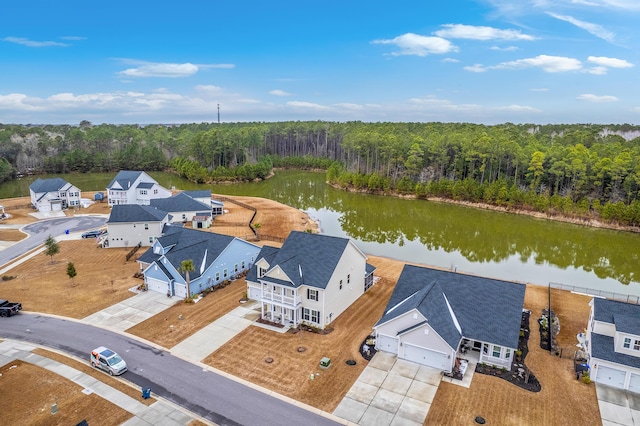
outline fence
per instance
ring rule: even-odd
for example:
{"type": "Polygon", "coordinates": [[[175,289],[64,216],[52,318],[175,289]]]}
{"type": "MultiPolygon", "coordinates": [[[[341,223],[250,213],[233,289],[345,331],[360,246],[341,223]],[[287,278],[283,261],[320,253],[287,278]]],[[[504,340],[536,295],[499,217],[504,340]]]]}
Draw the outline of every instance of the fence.
{"type": "Polygon", "coordinates": [[[636,304],[640,304],[640,297],[638,296],[628,295],[600,290],[576,286],[567,285],[559,283],[549,282],[549,286],[552,288],[585,294],[596,297],[600,297],[612,300],[623,302],[636,304]]]}

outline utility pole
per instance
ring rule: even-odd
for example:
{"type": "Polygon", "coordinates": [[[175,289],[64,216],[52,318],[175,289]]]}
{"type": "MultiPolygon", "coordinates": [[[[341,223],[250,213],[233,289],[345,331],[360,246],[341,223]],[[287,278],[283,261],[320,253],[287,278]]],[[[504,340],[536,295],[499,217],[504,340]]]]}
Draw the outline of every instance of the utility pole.
{"type": "Polygon", "coordinates": [[[218,124],[220,124],[220,104],[217,104],[217,108],[218,120],[218,124]]]}

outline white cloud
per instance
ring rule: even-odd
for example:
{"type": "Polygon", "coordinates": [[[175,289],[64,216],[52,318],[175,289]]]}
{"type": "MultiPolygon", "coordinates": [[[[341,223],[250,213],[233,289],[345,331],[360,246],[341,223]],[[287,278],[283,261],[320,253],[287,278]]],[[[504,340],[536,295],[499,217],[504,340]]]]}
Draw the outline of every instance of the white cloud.
{"type": "Polygon", "coordinates": [[[456,63],[461,62],[457,59],[453,58],[446,58],[442,59],[442,62],[447,63],[456,63]]]}
{"type": "Polygon", "coordinates": [[[29,47],[49,47],[53,46],[60,47],[65,47],[70,45],[68,44],[59,42],[51,41],[36,41],[25,38],[15,37],[6,37],[1,40],[8,42],[14,43],[29,47]]]}
{"type": "Polygon", "coordinates": [[[600,96],[592,94],[581,94],[575,99],[591,102],[603,103],[604,102],[614,102],[619,100],[617,97],[613,96],[606,95],[600,96]]]}
{"type": "Polygon", "coordinates": [[[190,63],[179,64],[173,63],[147,63],[135,68],[130,68],[118,73],[118,75],[129,77],[145,78],[148,77],[164,77],[168,78],[187,77],[196,74],[199,68],[195,65],[190,63]]]}
{"type": "Polygon", "coordinates": [[[352,103],[339,103],[332,105],[335,107],[344,109],[349,110],[362,110],[366,107],[364,105],[352,103]]]}
{"type": "Polygon", "coordinates": [[[607,30],[599,24],[595,24],[579,20],[571,16],[565,15],[561,15],[551,12],[547,12],[548,15],[560,20],[570,23],[582,29],[587,31],[593,35],[609,42],[613,44],[615,37],[615,33],[607,30]]]}
{"type": "Polygon", "coordinates": [[[80,41],[88,39],[86,38],[88,37],[78,36],[63,36],[59,38],[63,40],[76,41],[80,41]]]}
{"type": "Polygon", "coordinates": [[[269,91],[269,94],[276,96],[282,97],[291,96],[292,94],[282,90],[276,89],[269,91]]]}
{"type": "Polygon", "coordinates": [[[508,29],[500,29],[484,26],[475,26],[459,24],[448,24],[443,25],[444,29],[436,31],[434,34],[440,37],[449,38],[469,39],[478,40],[535,40],[535,37],[529,35],[523,34],[518,30],[508,29]]]}
{"type": "Polygon", "coordinates": [[[507,106],[497,107],[495,109],[499,111],[503,111],[522,112],[535,112],[537,113],[542,111],[539,109],[527,106],[519,105],[511,105],[507,106]]]}
{"type": "Polygon", "coordinates": [[[34,98],[29,98],[27,95],[14,93],[15,94],[0,95],[0,110],[15,111],[41,111],[45,109],[41,104],[41,100],[34,98]]]}
{"type": "Polygon", "coordinates": [[[440,37],[436,37],[424,36],[412,33],[407,33],[391,39],[381,39],[372,41],[371,44],[389,44],[397,46],[400,50],[392,53],[393,56],[406,55],[426,56],[430,54],[443,54],[458,51],[457,47],[447,40],[440,37]]]}
{"type": "Polygon", "coordinates": [[[575,71],[581,69],[582,67],[581,61],[574,58],[545,55],[539,55],[538,57],[522,59],[502,63],[492,68],[501,69],[509,69],[535,67],[541,68],[546,72],[554,73],[555,72],[562,72],[575,71]]]}
{"type": "Polygon", "coordinates": [[[589,56],[587,59],[588,61],[604,67],[615,68],[628,68],[633,67],[635,65],[625,60],[614,58],[589,56]]]}
{"type": "Polygon", "coordinates": [[[538,92],[546,92],[550,90],[547,88],[532,88],[528,90],[531,90],[529,91],[538,92]]]}
{"type": "Polygon", "coordinates": [[[478,73],[485,72],[490,68],[485,67],[481,64],[475,64],[471,66],[466,66],[465,65],[464,70],[478,73]]]}
{"type": "Polygon", "coordinates": [[[603,75],[607,74],[608,68],[607,68],[603,66],[596,66],[586,70],[587,73],[595,75],[603,75]]]}
{"type": "Polygon", "coordinates": [[[320,110],[326,110],[330,108],[327,106],[315,103],[308,102],[302,101],[290,101],[286,103],[286,105],[298,108],[304,108],[320,110]]]}
{"type": "Polygon", "coordinates": [[[489,48],[492,50],[501,51],[514,51],[519,50],[519,48],[515,46],[509,46],[501,47],[497,46],[493,46],[489,48]]]}

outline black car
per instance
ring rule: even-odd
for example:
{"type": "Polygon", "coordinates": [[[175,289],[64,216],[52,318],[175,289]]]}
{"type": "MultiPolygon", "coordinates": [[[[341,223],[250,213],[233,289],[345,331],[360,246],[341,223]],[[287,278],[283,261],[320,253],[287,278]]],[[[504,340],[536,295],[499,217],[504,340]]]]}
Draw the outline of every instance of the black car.
{"type": "Polygon", "coordinates": [[[101,235],[102,235],[103,231],[101,230],[90,230],[92,231],[88,231],[82,234],[82,238],[96,238],[101,235]]]}

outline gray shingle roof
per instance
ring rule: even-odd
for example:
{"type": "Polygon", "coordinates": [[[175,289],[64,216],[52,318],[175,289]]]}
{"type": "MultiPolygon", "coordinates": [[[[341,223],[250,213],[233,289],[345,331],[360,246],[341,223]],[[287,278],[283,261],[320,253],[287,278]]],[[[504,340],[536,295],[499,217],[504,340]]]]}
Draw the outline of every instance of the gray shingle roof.
{"type": "Polygon", "coordinates": [[[305,285],[325,289],[349,241],[348,239],[330,236],[297,231],[292,231],[287,238],[282,246],[271,259],[269,263],[271,267],[279,266],[292,281],[293,286],[305,285]],[[299,275],[302,270],[302,277],[299,275]]]}
{"type": "Polygon", "coordinates": [[[207,209],[211,210],[211,207],[197,201],[183,193],[179,193],[168,198],[154,199],[150,199],[150,205],[161,210],[169,212],[201,211],[207,209]]]}
{"type": "Polygon", "coordinates": [[[56,192],[67,185],[71,185],[67,181],[61,178],[52,178],[44,179],[38,178],[28,187],[35,193],[41,193],[56,192]]]}
{"type": "Polygon", "coordinates": [[[591,335],[591,356],[597,358],[616,363],[636,368],[640,368],[640,358],[633,356],[616,352],[614,350],[614,337],[593,333],[591,335]]]}
{"type": "MultiPolygon", "coordinates": [[[[206,232],[185,228],[175,228],[169,235],[158,238],[157,242],[164,247],[172,247],[165,255],[166,259],[178,270],[183,260],[193,260],[195,270],[190,273],[190,279],[196,279],[201,275],[200,270],[205,254],[206,258],[204,261],[205,269],[211,265],[220,255],[236,238],[231,236],[206,232]]],[[[146,256],[148,251],[154,250],[151,248],[140,257],[146,256]]],[[[229,273],[233,273],[231,267],[229,273]]]]}
{"type": "Polygon", "coordinates": [[[150,182],[140,182],[137,187],[137,188],[142,189],[151,189],[155,184],[156,183],[150,182]]]}
{"type": "Polygon", "coordinates": [[[594,320],[607,323],[615,324],[617,331],[638,335],[640,335],[640,305],[637,305],[600,298],[594,298],[594,320]]]}
{"type": "MultiPolygon", "coordinates": [[[[280,249],[272,246],[264,245],[261,249],[256,258],[256,263],[261,259],[265,259],[269,265],[273,265],[273,259],[279,250],[280,249]]],[[[254,264],[247,273],[246,280],[252,282],[257,282],[257,266],[254,264]]]]}
{"type": "Polygon", "coordinates": [[[121,170],[107,186],[107,189],[111,189],[116,182],[125,190],[129,189],[130,187],[142,173],[141,171],[131,171],[121,170]]]}
{"type": "Polygon", "coordinates": [[[186,191],[182,191],[182,194],[184,194],[192,198],[211,198],[211,190],[188,190],[186,191]]]}
{"type": "Polygon", "coordinates": [[[462,336],[476,340],[490,342],[498,345],[517,348],[525,289],[523,284],[461,274],[409,265],[405,265],[379,325],[415,308],[428,319],[430,324],[452,347],[456,347],[459,335],[449,311],[445,299],[449,302],[462,330],[462,336]]]}
{"type": "Polygon", "coordinates": [[[154,208],[150,206],[142,205],[113,205],[110,216],[107,223],[147,222],[160,222],[166,217],[168,213],[154,208]]]}

